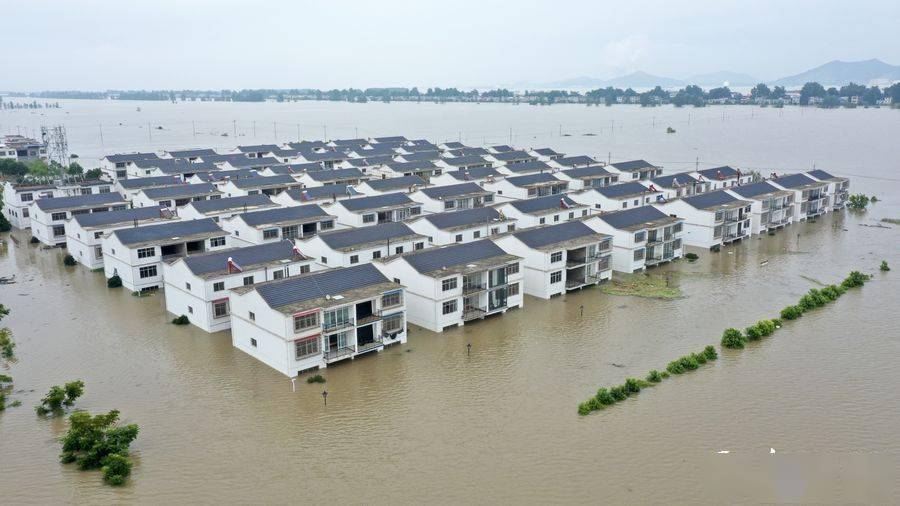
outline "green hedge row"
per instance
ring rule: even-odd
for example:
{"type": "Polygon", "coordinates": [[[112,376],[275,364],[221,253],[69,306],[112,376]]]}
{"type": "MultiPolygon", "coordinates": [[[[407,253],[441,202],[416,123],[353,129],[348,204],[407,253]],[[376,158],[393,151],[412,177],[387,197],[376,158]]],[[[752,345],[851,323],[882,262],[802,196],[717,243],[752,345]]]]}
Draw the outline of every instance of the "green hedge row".
{"type": "Polygon", "coordinates": [[[838,285],[830,285],[820,289],[812,289],[800,299],[796,305],[788,306],[781,310],[781,318],[788,320],[794,320],[798,318],[808,311],[822,307],[828,303],[837,299],[849,289],[863,286],[869,280],[871,276],[863,274],[858,271],[853,271],[838,285]]]}

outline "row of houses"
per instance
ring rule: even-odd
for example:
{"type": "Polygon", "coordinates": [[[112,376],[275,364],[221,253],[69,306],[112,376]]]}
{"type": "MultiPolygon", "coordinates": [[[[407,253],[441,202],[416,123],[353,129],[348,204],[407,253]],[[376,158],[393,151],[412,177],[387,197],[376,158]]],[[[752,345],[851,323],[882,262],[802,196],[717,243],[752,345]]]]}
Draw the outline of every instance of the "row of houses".
{"type": "Polygon", "coordinates": [[[523,307],[525,294],[544,299],[611,279],[613,271],[631,273],[682,257],[685,246],[714,248],[843,207],[849,182],[820,170],[752,182],[751,177],[727,166],[662,176],[660,168],[641,160],[607,165],[586,156],[567,156],[548,149],[518,150],[508,146],[470,148],[457,143],[433,144],[394,137],[274,146],[244,146],[226,155],[210,150],[173,151],[159,155],[110,155],[104,159],[115,178],[74,188],[5,186],[3,210],[27,214],[13,226],[31,226],[34,237],[48,245],[65,245],[76,260],[135,291],[164,289],[167,310],[210,332],[230,329],[234,345],[288,376],[405,342],[407,322],[435,331],[523,307]],[[440,159],[427,166],[415,158],[434,149],[440,159]],[[181,172],[160,174],[161,166],[181,172]]]}

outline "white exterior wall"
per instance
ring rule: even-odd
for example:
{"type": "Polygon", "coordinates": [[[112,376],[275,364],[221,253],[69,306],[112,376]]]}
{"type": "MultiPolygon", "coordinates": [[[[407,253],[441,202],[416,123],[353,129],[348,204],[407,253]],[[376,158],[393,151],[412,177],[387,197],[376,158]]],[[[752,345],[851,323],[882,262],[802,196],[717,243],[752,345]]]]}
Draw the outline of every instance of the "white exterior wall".
{"type": "MultiPolygon", "coordinates": [[[[108,279],[117,274],[121,278],[123,286],[131,291],[139,291],[146,288],[161,287],[164,281],[161,252],[161,246],[157,244],[131,248],[122,244],[113,233],[102,240],[102,247],[104,258],[104,275],[108,279]],[[156,264],[157,270],[157,275],[140,279],[139,268],[156,264]],[[154,256],[145,258],[138,258],[137,250],[145,248],[154,247],[154,256]]],[[[226,234],[226,246],[210,247],[210,238],[204,239],[204,252],[218,251],[230,247],[229,240],[226,234]]]]}
{"type": "Polygon", "coordinates": [[[634,258],[635,252],[641,250],[645,250],[646,238],[646,229],[642,229],[634,231],[616,229],[598,218],[592,218],[585,221],[585,223],[596,231],[612,236],[612,251],[611,262],[612,270],[618,272],[631,273],[645,269],[645,256],[638,259],[634,258]],[[639,243],[635,242],[635,235],[641,232],[643,230],[645,240],[639,243]]]}
{"type": "Polygon", "coordinates": [[[691,246],[708,249],[718,245],[722,245],[722,235],[724,235],[724,226],[719,238],[714,237],[714,230],[716,226],[714,211],[701,210],[694,207],[681,200],[676,200],[667,203],[655,206],[663,212],[669,214],[674,214],[685,220],[682,237],[684,244],[691,246]]]}
{"type": "Polygon", "coordinates": [[[294,241],[298,249],[320,266],[329,268],[340,267],[349,267],[355,265],[369,263],[373,260],[373,254],[379,251],[382,258],[397,254],[396,248],[401,247],[403,253],[414,251],[415,244],[422,243],[422,250],[430,246],[426,238],[418,238],[410,240],[390,241],[390,252],[386,241],[382,244],[346,252],[332,249],[317,235],[305,240],[301,239],[294,241]],[[358,258],[357,263],[350,262],[353,256],[358,258]]]}
{"type": "Polygon", "coordinates": [[[514,221],[493,222],[486,224],[481,224],[463,229],[452,230],[452,231],[439,229],[425,219],[419,219],[406,224],[414,231],[429,238],[429,243],[438,246],[459,243],[466,243],[493,236],[492,229],[498,229],[497,234],[502,234],[510,231],[516,228],[514,221]],[[458,235],[463,237],[458,242],[456,238],[458,235]]]}

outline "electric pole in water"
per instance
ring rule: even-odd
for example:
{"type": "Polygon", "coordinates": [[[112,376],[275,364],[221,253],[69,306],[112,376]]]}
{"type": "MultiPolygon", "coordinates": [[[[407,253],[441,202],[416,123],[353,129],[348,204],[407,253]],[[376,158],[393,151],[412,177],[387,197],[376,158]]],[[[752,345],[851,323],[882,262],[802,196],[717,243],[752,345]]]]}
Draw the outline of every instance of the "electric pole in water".
{"type": "Polygon", "coordinates": [[[252,126],[254,139],[256,136],[256,120],[252,121],[252,126]]]}
{"type": "Polygon", "coordinates": [[[236,136],[236,120],[233,120],[233,134],[235,138],[236,136]]]}
{"type": "Polygon", "coordinates": [[[273,122],[273,127],[275,139],[275,140],[277,144],[277,122],[273,122]]]}
{"type": "Polygon", "coordinates": [[[195,121],[192,121],[192,130],[193,138],[196,139],[196,134],[195,121]]]}
{"type": "Polygon", "coordinates": [[[301,129],[300,124],[297,124],[297,138],[299,142],[301,138],[301,129]]]}
{"type": "Polygon", "coordinates": [[[150,143],[152,143],[152,130],[150,122],[148,122],[148,135],[150,143]]]}

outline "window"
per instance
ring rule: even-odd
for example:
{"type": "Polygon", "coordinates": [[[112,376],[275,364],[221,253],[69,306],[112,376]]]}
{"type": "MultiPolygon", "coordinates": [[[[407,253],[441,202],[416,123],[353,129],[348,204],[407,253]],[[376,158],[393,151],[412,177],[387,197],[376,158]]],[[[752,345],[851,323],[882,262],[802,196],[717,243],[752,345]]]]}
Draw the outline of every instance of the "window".
{"type": "Polygon", "coordinates": [[[299,237],[299,228],[296,224],[292,226],[281,227],[281,234],[284,239],[293,239],[299,237]]]}
{"type": "Polygon", "coordinates": [[[634,260],[639,260],[643,259],[645,254],[645,250],[642,248],[634,251],[634,257],[633,255],[634,260]]]}
{"type": "Polygon", "coordinates": [[[191,289],[191,284],[188,282],[186,282],[185,285],[186,290],[190,291],[191,289]]]}
{"type": "Polygon", "coordinates": [[[358,255],[351,255],[350,258],[350,264],[355,264],[359,262],[359,258],[358,255]]]}
{"type": "Polygon", "coordinates": [[[682,245],[682,240],[680,239],[675,239],[677,240],[673,241],[673,250],[681,249],[682,245]]]}
{"type": "Polygon", "coordinates": [[[403,331],[403,324],[404,322],[402,313],[398,315],[394,316],[384,319],[382,325],[382,332],[386,334],[395,334],[403,331]]]}
{"type": "Polygon", "coordinates": [[[33,201],[33,194],[31,193],[22,193],[20,196],[20,200],[23,202],[29,202],[33,201]]]}
{"type": "Polygon", "coordinates": [[[299,270],[300,274],[310,273],[310,265],[306,264],[307,265],[301,265],[299,270]]]}
{"type": "Polygon", "coordinates": [[[58,221],[65,220],[66,218],[66,212],[55,212],[51,214],[51,219],[54,221],[58,221]]]}
{"type": "Polygon", "coordinates": [[[157,274],[157,265],[152,265],[139,268],[139,277],[142,279],[151,277],[155,277],[157,274]]]}
{"type": "Polygon", "coordinates": [[[634,234],[634,242],[637,243],[644,242],[646,237],[646,233],[645,231],[641,231],[634,234]]]}
{"type": "Polygon", "coordinates": [[[395,254],[402,254],[404,250],[403,246],[397,246],[395,249],[395,254]]]}
{"type": "Polygon", "coordinates": [[[422,242],[416,242],[418,243],[414,243],[414,250],[420,250],[424,248],[424,243],[422,242]]]}
{"type": "Polygon", "coordinates": [[[453,278],[442,279],[442,291],[449,291],[457,288],[457,278],[453,277],[453,278]]]}
{"type": "Polygon", "coordinates": [[[215,237],[210,239],[210,247],[218,247],[225,246],[226,244],[226,238],[224,237],[215,237]]]}
{"type": "Polygon", "coordinates": [[[254,282],[254,276],[250,275],[252,276],[247,276],[243,278],[243,285],[245,286],[252,285],[254,282]]]}
{"type": "Polygon", "coordinates": [[[294,324],[294,332],[301,332],[317,326],[319,325],[318,313],[316,312],[294,316],[293,320],[294,324]]]}
{"type": "Polygon", "coordinates": [[[137,251],[137,255],[139,259],[144,258],[150,258],[155,256],[155,247],[150,247],[148,248],[139,248],[137,251]]]}
{"type": "Polygon", "coordinates": [[[461,234],[457,234],[455,237],[455,242],[457,242],[458,243],[463,241],[463,235],[461,234]]]}
{"type": "Polygon", "coordinates": [[[273,228],[271,229],[267,229],[263,230],[263,239],[266,240],[274,239],[278,237],[279,230],[277,228],[273,228]]]}
{"type": "Polygon", "coordinates": [[[491,203],[495,200],[494,199],[493,195],[489,194],[484,196],[484,202],[487,203],[491,203]]]}
{"type": "Polygon", "coordinates": [[[507,291],[507,295],[510,296],[514,296],[519,294],[519,283],[515,283],[508,285],[507,291]]]}
{"type": "Polygon", "coordinates": [[[559,216],[558,214],[553,216],[553,221],[555,222],[559,222],[560,220],[560,214],[559,216]]]}
{"type": "Polygon", "coordinates": [[[381,302],[382,307],[385,308],[396,306],[401,304],[402,300],[402,292],[398,291],[383,294],[381,302]]]}
{"type": "Polygon", "coordinates": [[[442,314],[445,315],[455,313],[457,310],[457,300],[451,300],[449,301],[445,301],[442,305],[442,314]]]}
{"type": "Polygon", "coordinates": [[[419,207],[411,207],[409,211],[410,215],[417,215],[421,214],[421,208],[419,207]]]}
{"type": "Polygon", "coordinates": [[[327,257],[323,256],[319,258],[322,264],[327,264],[327,257]]]}
{"type": "Polygon", "coordinates": [[[546,223],[546,219],[543,217],[539,219],[539,224],[543,225],[544,224],[546,223]]]}
{"type": "Polygon", "coordinates": [[[375,215],[373,214],[364,214],[362,218],[362,222],[365,223],[374,223],[375,221],[375,215]]]}
{"type": "Polygon", "coordinates": [[[507,266],[506,267],[506,272],[507,276],[518,273],[519,271],[519,265],[518,263],[514,263],[507,266]]]}
{"type": "Polygon", "coordinates": [[[213,285],[213,290],[214,292],[223,291],[225,288],[224,283],[225,282],[221,281],[219,282],[215,282],[213,285]]]}
{"type": "Polygon", "coordinates": [[[228,303],[227,299],[222,301],[213,301],[213,318],[223,318],[229,315],[228,307],[228,303]]]}
{"type": "Polygon", "coordinates": [[[490,230],[490,235],[495,235],[499,234],[499,227],[492,227],[490,230]]]}
{"type": "Polygon", "coordinates": [[[628,207],[628,206],[627,202],[623,202],[622,204],[622,208],[624,209],[628,207]]]}
{"type": "Polygon", "coordinates": [[[550,283],[553,284],[561,282],[562,278],[562,271],[557,271],[550,274],[550,283]]]}
{"type": "Polygon", "coordinates": [[[28,208],[23,208],[22,211],[22,216],[23,218],[27,218],[30,216],[28,208]]]}
{"type": "Polygon", "coordinates": [[[334,226],[334,221],[332,220],[327,220],[329,221],[324,221],[320,222],[320,229],[323,230],[328,230],[333,228],[334,226]]]}
{"type": "Polygon", "coordinates": [[[582,210],[582,216],[587,216],[588,214],[588,210],[584,209],[586,210],[582,210]]]}
{"type": "Polygon", "coordinates": [[[94,239],[100,239],[102,236],[102,232],[95,232],[94,235],[94,239]]]}
{"type": "Polygon", "coordinates": [[[676,223],[673,227],[673,231],[674,233],[678,233],[682,231],[683,227],[683,223],[679,222],[680,223],[676,223]]]}
{"type": "Polygon", "coordinates": [[[106,194],[110,193],[110,187],[106,186],[103,186],[99,187],[99,193],[102,194],[106,194]]]}
{"type": "Polygon", "coordinates": [[[372,256],[373,259],[377,259],[381,257],[381,251],[379,250],[375,250],[377,251],[373,251],[372,256]]]}
{"type": "Polygon", "coordinates": [[[286,274],[285,269],[281,269],[279,270],[273,271],[273,279],[276,280],[285,278],[286,274]]]}
{"type": "Polygon", "coordinates": [[[456,203],[452,200],[449,200],[444,202],[444,209],[446,210],[450,210],[454,208],[456,203]]]}
{"type": "Polygon", "coordinates": [[[320,337],[317,335],[311,337],[302,339],[295,341],[295,356],[297,360],[319,353],[320,337]]]}
{"type": "Polygon", "coordinates": [[[65,236],[65,229],[64,225],[56,225],[52,227],[52,230],[54,237],[58,237],[65,236]]]}
{"type": "Polygon", "coordinates": [[[481,232],[477,230],[473,232],[473,238],[478,239],[476,238],[480,238],[481,234],[481,232]]]}
{"type": "Polygon", "coordinates": [[[257,340],[254,338],[250,338],[250,343],[252,347],[257,347],[257,340]]]}
{"type": "Polygon", "coordinates": [[[187,306],[188,312],[189,314],[193,314],[193,310],[192,306],[187,306]]]}
{"type": "Polygon", "coordinates": [[[560,262],[562,261],[563,253],[560,251],[551,254],[551,258],[550,259],[551,263],[555,263],[560,262]]]}
{"type": "Polygon", "coordinates": [[[575,213],[570,211],[568,216],[570,220],[575,218],[575,213]]]}

